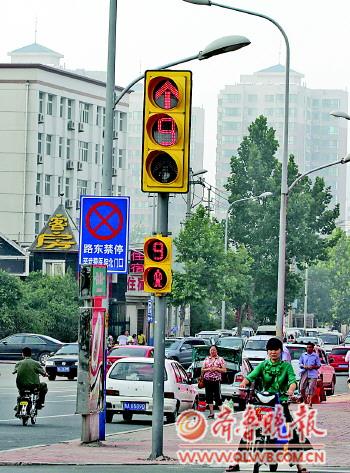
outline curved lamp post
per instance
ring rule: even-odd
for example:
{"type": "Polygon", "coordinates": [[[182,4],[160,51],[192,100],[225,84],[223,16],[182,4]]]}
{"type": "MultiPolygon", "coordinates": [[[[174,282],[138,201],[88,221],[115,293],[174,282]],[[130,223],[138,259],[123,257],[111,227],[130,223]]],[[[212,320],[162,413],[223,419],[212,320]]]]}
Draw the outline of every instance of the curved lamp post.
{"type": "Polygon", "coordinates": [[[282,336],[283,326],[284,305],[285,293],[285,271],[286,249],[286,216],[288,185],[288,132],[289,110],[289,86],[290,64],[290,48],[288,38],[284,30],[279,23],[269,16],[256,12],[244,9],[234,7],[222,4],[209,0],[182,0],[186,2],[199,5],[215,6],[262,18],[265,19],[275,25],[281,33],[284,39],[286,48],[285,83],[284,123],[283,153],[282,164],[281,189],[280,217],[279,236],[279,249],[278,272],[277,303],[276,332],[276,336],[282,336]]]}
{"type": "MultiPolygon", "coordinates": [[[[243,202],[247,201],[252,200],[262,199],[273,195],[273,193],[271,192],[263,192],[263,193],[257,196],[251,196],[246,198],[242,198],[232,202],[227,210],[225,219],[225,223],[224,246],[224,252],[226,256],[228,249],[228,229],[229,213],[233,205],[243,202]]],[[[223,298],[221,305],[221,330],[225,329],[226,309],[226,302],[223,298]]]]}
{"type": "MultiPolygon", "coordinates": [[[[244,36],[234,35],[226,36],[215,40],[208,45],[201,51],[194,55],[165,64],[165,65],[154,68],[154,70],[160,70],[165,69],[194,60],[203,60],[228,52],[235,51],[251,44],[250,40],[244,36]]],[[[144,78],[145,74],[142,74],[126,86],[121,92],[114,103],[114,108],[119,103],[122,98],[136,83],[144,78]]]]}
{"type": "Polygon", "coordinates": [[[338,118],[343,118],[347,120],[350,120],[350,115],[348,113],[341,111],[333,111],[329,113],[331,115],[338,118]]]}

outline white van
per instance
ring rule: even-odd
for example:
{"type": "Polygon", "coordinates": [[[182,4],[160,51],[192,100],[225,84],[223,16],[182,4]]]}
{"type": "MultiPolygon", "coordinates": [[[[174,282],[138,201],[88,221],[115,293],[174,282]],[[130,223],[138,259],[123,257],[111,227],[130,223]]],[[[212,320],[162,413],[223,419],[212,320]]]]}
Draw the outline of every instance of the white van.
{"type": "Polygon", "coordinates": [[[276,326],[274,325],[260,325],[262,326],[258,326],[258,327],[255,334],[256,336],[259,335],[267,335],[272,336],[276,335],[276,326]]]}

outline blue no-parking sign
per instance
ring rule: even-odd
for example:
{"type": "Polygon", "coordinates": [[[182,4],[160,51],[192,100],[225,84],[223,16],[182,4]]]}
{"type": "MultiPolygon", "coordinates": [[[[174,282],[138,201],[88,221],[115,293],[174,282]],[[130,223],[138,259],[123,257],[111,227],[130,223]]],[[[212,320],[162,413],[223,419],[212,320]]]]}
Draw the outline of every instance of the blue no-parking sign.
{"type": "Polygon", "coordinates": [[[80,227],[79,250],[79,264],[102,264],[107,266],[107,272],[114,273],[127,273],[128,242],[129,234],[129,213],[130,201],[129,197],[80,196],[80,227]]]}

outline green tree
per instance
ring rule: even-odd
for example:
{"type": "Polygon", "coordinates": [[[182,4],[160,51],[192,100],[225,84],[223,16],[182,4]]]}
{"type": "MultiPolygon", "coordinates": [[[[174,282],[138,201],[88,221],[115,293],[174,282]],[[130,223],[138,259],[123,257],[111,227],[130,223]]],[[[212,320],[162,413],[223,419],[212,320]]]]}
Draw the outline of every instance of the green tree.
{"type": "MultiPolygon", "coordinates": [[[[275,156],[278,146],[273,128],[267,126],[267,118],[260,116],[249,127],[249,134],[243,139],[236,156],[231,157],[231,172],[226,187],[230,194],[229,199],[231,203],[239,199],[259,195],[264,192],[272,192],[274,196],[262,201],[252,200],[232,206],[229,224],[229,241],[244,245],[253,259],[252,270],[253,285],[252,302],[253,311],[261,321],[265,320],[274,321],[276,310],[280,199],[281,165],[275,156]]],[[[294,263],[301,269],[307,264],[326,258],[327,250],[334,242],[323,237],[331,233],[335,226],[335,221],[339,214],[338,206],[330,208],[331,197],[330,189],[326,187],[323,179],[317,177],[314,183],[305,177],[293,190],[289,197],[287,221],[286,292],[286,304],[292,302],[300,292],[302,285],[302,280],[297,272],[288,271],[294,263]]],[[[288,181],[289,185],[298,177],[299,171],[293,156],[290,156],[288,166],[288,181]]]]}
{"type": "Polygon", "coordinates": [[[177,252],[177,262],[182,264],[183,271],[174,273],[172,300],[174,305],[191,305],[191,332],[193,333],[203,328],[209,329],[220,326],[219,317],[221,302],[225,296],[228,303],[228,313],[233,314],[234,307],[247,297],[250,289],[250,258],[245,248],[238,246],[234,251],[229,248],[226,256],[224,250],[224,238],[222,225],[208,215],[203,206],[198,206],[191,218],[186,221],[184,227],[175,241],[177,252]]]}
{"type": "Polygon", "coordinates": [[[0,337],[2,338],[16,331],[16,327],[18,326],[18,320],[19,306],[23,293],[21,280],[17,277],[8,274],[7,272],[0,270],[0,337]]]}
{"type": "Polygon", "coordinates": [[[19,321],[23,330],[49,335],[64,341],[77,341],[78,332],[79,310],[77,281],[71,273],[61,276],[47,276],[37,272],[30,274],[24,283],[24,291],[20,311],[19,321]]]}

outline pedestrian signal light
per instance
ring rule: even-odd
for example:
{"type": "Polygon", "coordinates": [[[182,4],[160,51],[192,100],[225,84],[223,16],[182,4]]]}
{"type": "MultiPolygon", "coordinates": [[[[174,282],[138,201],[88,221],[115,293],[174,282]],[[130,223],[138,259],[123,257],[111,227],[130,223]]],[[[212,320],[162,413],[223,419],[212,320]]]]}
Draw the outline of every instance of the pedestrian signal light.
{"type": "Polygon", "coordinates": [[[85,299],[91,299],[92,297],[92,285],[93,287],[92,270],[93,270],[92,265],[82,265],[80,269],[79,280],[79,292],[80,298],[85,299]]]}
{"type": "Polygon", "coordinates": [[[191,99],[192,75],[191,71],[146,71],[145,78],[143,137],[142,166],[142,192],[158,192],[187,193],[189,182],[190,121],[191,109],[191,99]]]}
{"type": "Polygon", "coordinates": [[[172,256],[172,238],[159,235],[156,235],[152,237],[146,238],[144,244],[144,291],[157,294],[165,294],[171,292],[172,276],[171,268],[172,256]]]}

